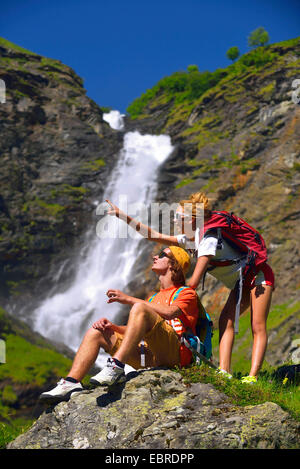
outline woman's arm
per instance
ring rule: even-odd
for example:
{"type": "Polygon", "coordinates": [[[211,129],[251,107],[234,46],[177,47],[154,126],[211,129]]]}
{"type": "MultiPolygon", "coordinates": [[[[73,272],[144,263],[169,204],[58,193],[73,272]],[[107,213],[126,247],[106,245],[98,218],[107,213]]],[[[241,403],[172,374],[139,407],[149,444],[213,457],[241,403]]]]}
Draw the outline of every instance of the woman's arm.
{"type": "Polygon", "coordinates": [[[196,289],[203,275],[207,269],[210,259],[214,256],[210,255],[207,255],[209,256],[200,256],[197,261],[194,271],[190,279],[188,280],[187,285],[191,287],[192,288],[196,289]]]}
{"type": "Polygon", "coordinates": [[[138,232],[144,237],[152,241],[163,244],[170,245],[174,245],[178,246],[178,242],[176,236],[167,235],[160,233],[148,226],[136,220],[128,215],[106,198],[106,202],[112,207],[106,212],[110,215],[114,215],[120,219],[124,221],[130,226],[138,232]]]}

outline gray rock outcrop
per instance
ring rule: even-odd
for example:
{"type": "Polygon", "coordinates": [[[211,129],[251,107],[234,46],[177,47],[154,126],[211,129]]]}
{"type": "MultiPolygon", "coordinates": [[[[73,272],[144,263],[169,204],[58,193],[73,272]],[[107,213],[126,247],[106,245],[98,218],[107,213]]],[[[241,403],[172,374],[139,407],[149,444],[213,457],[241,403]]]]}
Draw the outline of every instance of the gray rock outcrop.
{"type": "Polygon", "coordinates": [[[276,404],[269,402],[260,405],[241,407],[233,405],[225,395],[215,389],[211,384],[197,383],[186,385],[179,373],[169,370],[159,370],[151,369],[128,375],[127,383],[109,388],[105,387],[73,394],[69,402],[61,403],[43,413],[30,429],[8,445],[8,449],[169,449],[248,449],[252,448],[265,449],[290,449],[299,447],[299,424],[276,404]]]}

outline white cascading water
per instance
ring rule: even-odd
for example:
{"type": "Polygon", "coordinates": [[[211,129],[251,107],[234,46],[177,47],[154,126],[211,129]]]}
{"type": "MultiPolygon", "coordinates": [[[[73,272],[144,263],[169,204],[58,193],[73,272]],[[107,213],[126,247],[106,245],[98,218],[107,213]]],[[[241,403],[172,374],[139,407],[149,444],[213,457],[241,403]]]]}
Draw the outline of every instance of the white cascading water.
{"type": "Polygon", "coordinates": [[[103,119],[107,122],[109,123],[110,127],[116,130],[123,130],[124,128],[124,119],[123,121],[124,114],[120,114],[119,111],[114,110],[110,112],[103,114],[103,119]]]}
{"type": "MultiPolygon", "coordinates": [[[[86,257],[78,263],[77,274],[72,284],[65,292],[55,294],[44,301],[36,310],[34,314],[35,321],[34,328],[47,338],[64,343],[73,350],[77,350],[85,332],[95,321],[102,317],[106,317],[113,321],[121,306],[117,303],[107,304],[107,298],[106,293],[108,289],[124,289],[130,280],[130,272],[139,252],[138,246],[141,238],[134,230],[115,217],[106,214],[92,229],[95,236],[87,236],[89,246],[82,246],[86,257]]],[[[136,207],[137,202],[140,207],[148,207],[156,195],[156,180],[158,167],[170,154],[173,149],[169,136],[162,135],[158,136],[142,135],[136,131],[125,133],[124,138],[124,145],[105,191],[104,196],[119,206],[122,201],[127,203],[127,210],[134,208],[133,217],[137,214],[136,207]]],[[[102,116],[112,127],[119,130],[123,128],[123,118],[117,110],[102,116]]],[[[101,350],[96,363],[100,366],[104,365],[107,355],[101,350]]],[[[97,215],[103,215],[102,204],[96,210],[97,215]]]]}

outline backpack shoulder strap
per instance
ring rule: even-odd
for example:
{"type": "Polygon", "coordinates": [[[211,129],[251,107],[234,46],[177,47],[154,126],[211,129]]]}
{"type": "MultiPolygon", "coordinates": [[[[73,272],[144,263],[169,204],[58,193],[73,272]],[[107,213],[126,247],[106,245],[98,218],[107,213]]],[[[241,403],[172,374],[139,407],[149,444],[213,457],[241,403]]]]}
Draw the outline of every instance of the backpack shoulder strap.
{"type": "MultiPolygon", "coordinates": [[[[170,306],[173,302],[178,296],[181,291],[185,289],[189,289],[191,287],[185,286],[181,286],[183,287],[180,287],[172,293],[171,297],[170,298],[169,304],[170,306]]],[[[157,292],[156,291],[147,301],[151,303],[156,295],[159,293],[157,292]]]]}
{"type": "Polygon", "coordinates": [[[157,294],[157,292],[153,294],[148,300],[148,302],[152,302],[152,301],[157,294]]]}
{"type": "Polygon", "coordinates": [[[170,306],[177,297],[178,297],[179,293],[185,289],[189,288],[191,287],[183,286],[181,287],[180,287],[176,290],[175,290],[171,296],[169,304],[170,306]]]}
{"type": "MultiPolygon", "coordinates": [[[[172,294],[170,299],[169,306],[173,303],[180,293],[182,291],[186,289],[190,289],[188,290],[196,291],[190,287],[186,286],[181,286],[172,294]]],[[[184,326],[188,331],[188,329],[192,330],[191,327],[190,322],[187,317],[183,314],[183,317],[176,318],[184,325],[184,326]]],[[[198,298],[198,295],[197,296],[198,298]]]]}

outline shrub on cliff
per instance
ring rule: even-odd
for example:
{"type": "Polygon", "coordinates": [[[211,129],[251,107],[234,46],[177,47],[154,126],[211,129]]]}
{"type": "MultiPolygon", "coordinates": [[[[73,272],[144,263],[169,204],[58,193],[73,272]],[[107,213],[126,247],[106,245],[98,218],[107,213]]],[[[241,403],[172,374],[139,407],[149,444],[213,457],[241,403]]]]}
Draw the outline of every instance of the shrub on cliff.
{"type": "Polygon", "coordinates": [[[266,45],[269,41],[269,35],[267,31],[262,27],[260,27],[251,32],[251,33],[248,38],[248,43],[249,47],[253,47],[262,46],[266,45]]]}
{"type": "Polygon", "coordinates": [[[217,84],[227,73],[225,70],[219,69],[213,72],[206,71],[200,72],[196,66],[189,66],[188,72],[182,71],[176,72],[169,76],[165,77],[158,82],[153,88],[148,90],[138,98],[134,100],[127,110],[131,117],[134,118],[141,114],[147,104],[158,95],[165,93],[167,96],[168,100],[174,99],[177,102],[181,102],[187,100],[191,101],[198,98],[206,91],[217,84]]]}
{"type": "Polygon", "coordinates": [[[238,47],[234,46],[230,48],[226,53],[227,58],[233,61],[237,59],[240,54],[238,47]]]}
{"type": "MultiPolygon", "coordinates": [[[[213,72],[207,71],[199,71],[197,65],[189,65],[187,71],[178,71],[169,76],[162,78],[153,88],[149,89],[139,97],[134,100],[127,110],[131,118],[136,118],[142,114],[149,103],[159,99],[164,95],[164,99],[159,103],[172,101],[175,103],[180,103],[185,101],[191,102],[199,98],[208,90],[219,84],[224,78],[228,79],[237,77],[251,69],[255,73],[263,66],[276,60],[278,53],[272,50],[272,46],[267,47],[259,47],[243,55],[231,65],[224,69],[217,69],[213,72]]],[[[230,54],[230,57],[237,57],[236,50],[234,55],[230,54]]]]}

